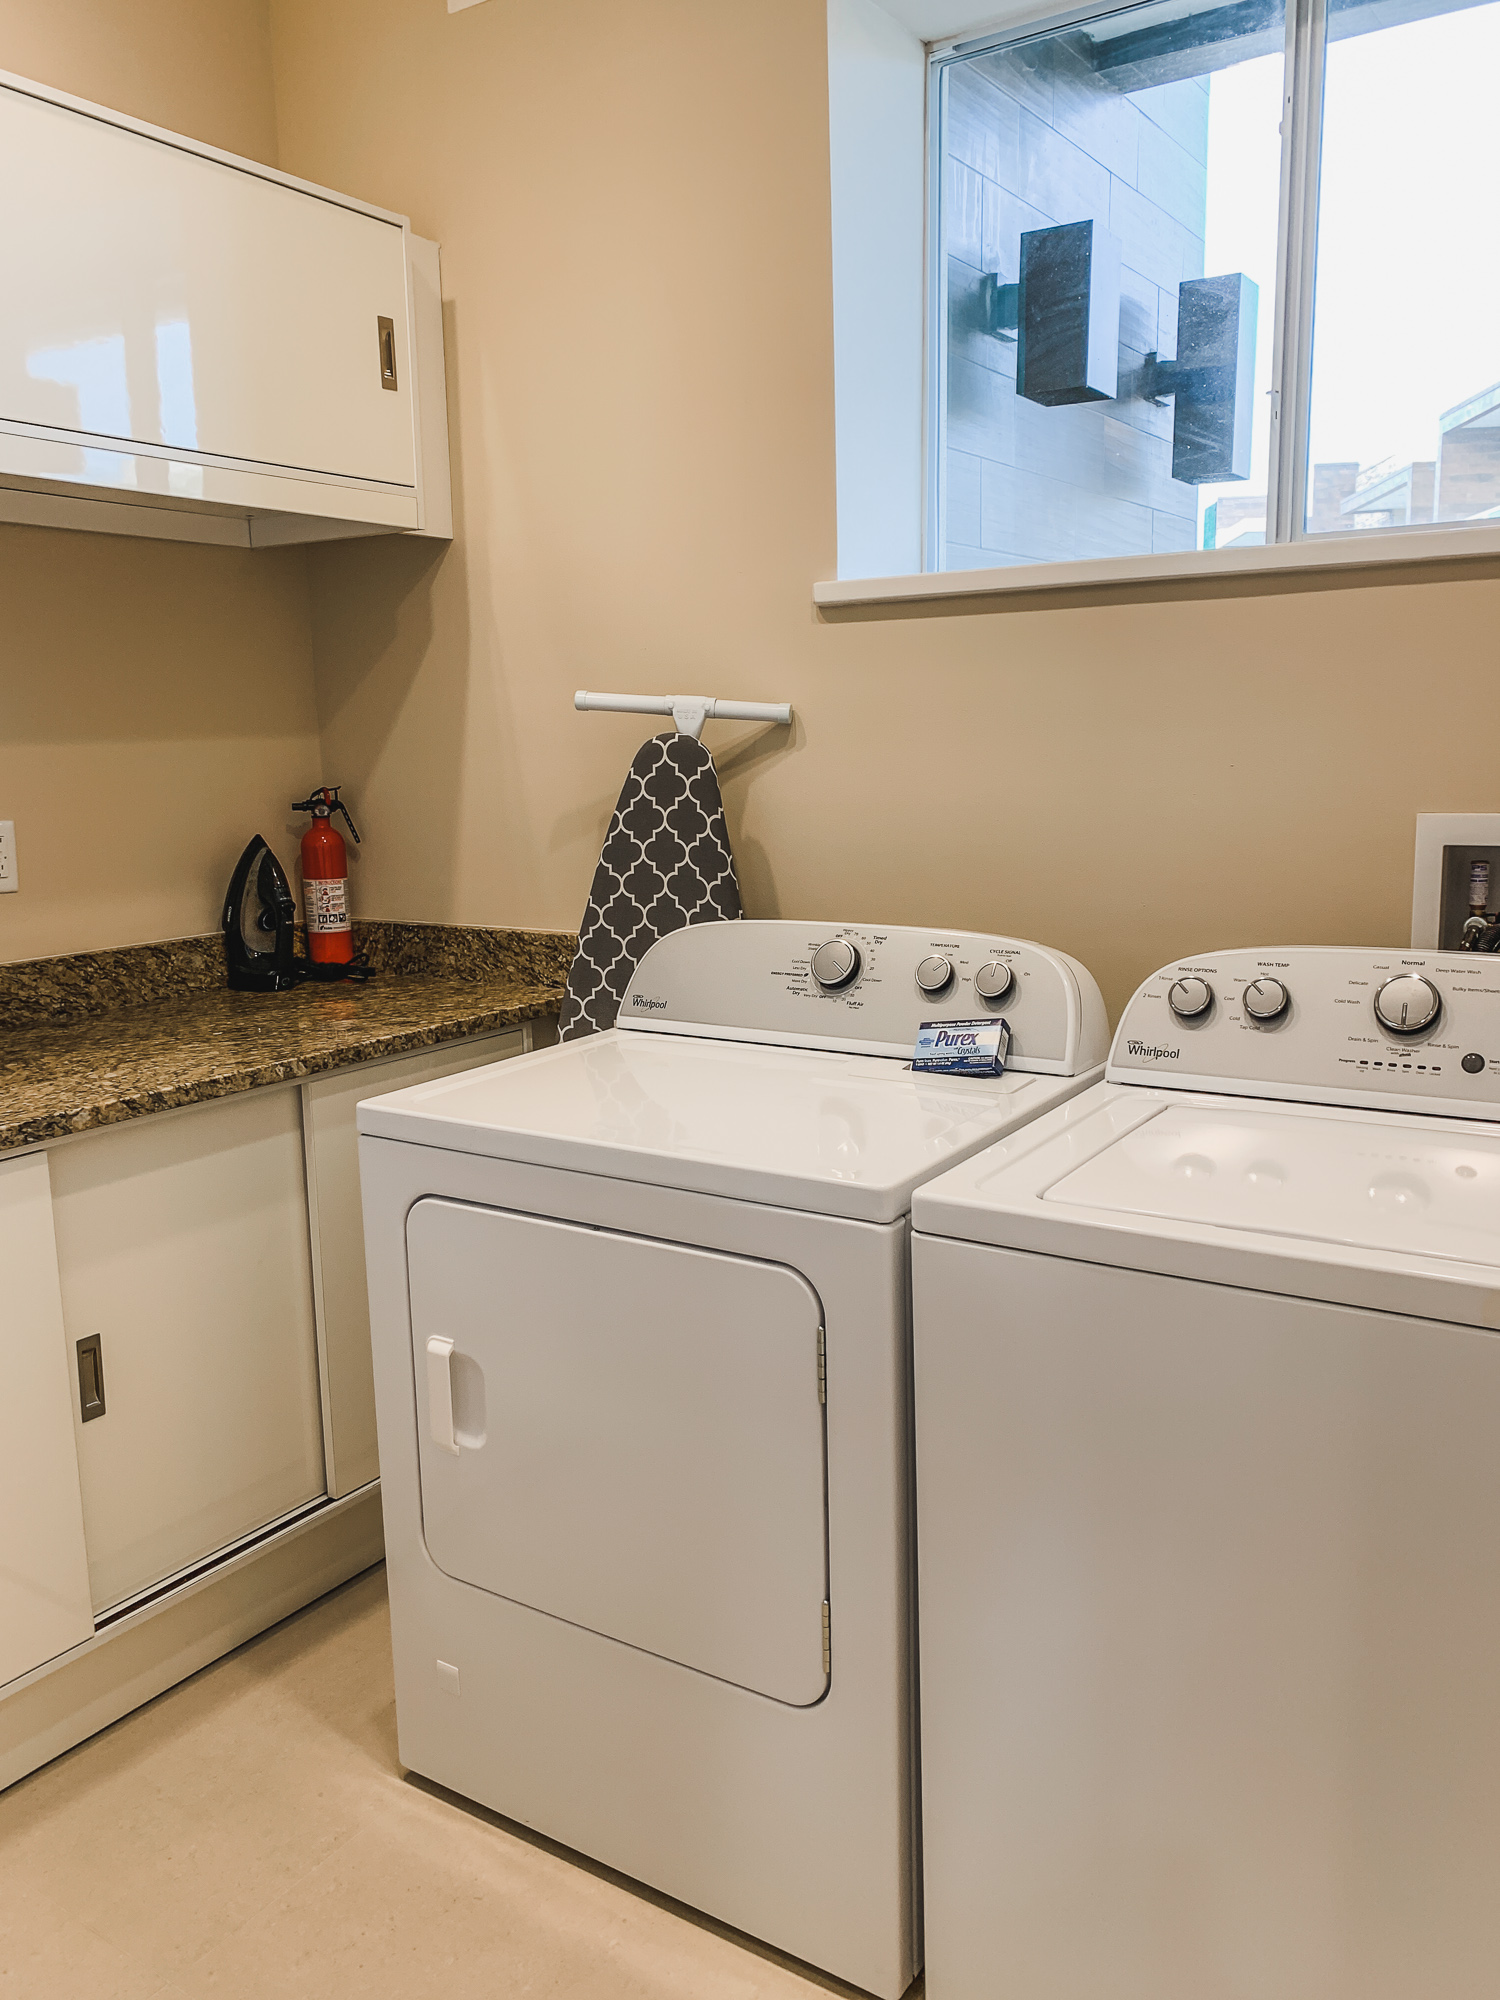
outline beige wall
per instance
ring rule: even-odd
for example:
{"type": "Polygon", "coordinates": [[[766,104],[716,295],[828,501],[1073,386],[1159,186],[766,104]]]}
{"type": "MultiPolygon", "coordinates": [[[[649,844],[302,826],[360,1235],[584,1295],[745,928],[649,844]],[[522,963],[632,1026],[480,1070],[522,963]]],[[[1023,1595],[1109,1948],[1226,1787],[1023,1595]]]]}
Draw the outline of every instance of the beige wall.
{"type": "Polygon", "coordinates": [[[563,926],[577,922],[602,830],[639,725],[570,710],[574,686],[683,687],[796,702],[794,734],[712,724],[750,911],[1001,926],[1063,943],[1096,968],[1114,1003],[1166,956],[1231,940],[1401,940],[1408,918],[1414,813],[1500,803],[1488,736],[1500,582],[1494,575],[1235,594],[1198,589],[826,623],[812,611],[811,584],[835,564],[823,0],[579,0],[565,9],[494,0],[449,17],[439,0],[270,0],[276,117],[265,82],[264,9],[245,0],[10,0],[0,8],[5,63],[215,141],[268,155],[278,131],[282,166],[401,210],[443,243],[459,537],[452,549],[387,542],[256,556],[0,528],[6,628],[0,662],[0,815],[18,818],[24,891],[0,902],[0,957],[209,927],[237,846],[257,827],[293,852],[283,801],[316,774],[308,660],[315,649],[325,777],[346,783],[366,833],[355,897],[369,914],[563,926]]]}
{"type": "MultiPolygon", "coordinates": [[[[262,830],[289,862],[297,847],[289,800],[319,777],[306,561],[301,551],[258,554],[0,525],[0,817],[16,821],[22,891],[0,898],[0,961],[214,930],[231,865],[250,834],[262,830]]],[[[0,61],[7,69],[265,161],[276,157],[266,0],[0,0],[0,61]]]]}
{"type": "Polygon", "coordinates": [[[580,0],[563,9],[495,0],[450,17],[436,0],[271,0],[283,165],[402,210],[443,243],[460,539],[442,559],[373,545],[318,555],[314,587],[324,745],[370,822],[365,874],[384,914],[554,925],[577,921],[603,825],[640,725],[571,712],[574,687],[692,688],[796,703],[794,738],[713,724],[750,911],[1005,927],[1063,944],[1094,967],[1115,1006],[1153,965],[1182,952],[1235,941],[1399,941],[1407,934],[1415,812],[1500,805],[1500,774],[1490,744],[1500,586],[1494,575],[1235,594],[1192,589],[828,624],[813,614],[811,584],[835,570],[824,1],[580,0]]]}

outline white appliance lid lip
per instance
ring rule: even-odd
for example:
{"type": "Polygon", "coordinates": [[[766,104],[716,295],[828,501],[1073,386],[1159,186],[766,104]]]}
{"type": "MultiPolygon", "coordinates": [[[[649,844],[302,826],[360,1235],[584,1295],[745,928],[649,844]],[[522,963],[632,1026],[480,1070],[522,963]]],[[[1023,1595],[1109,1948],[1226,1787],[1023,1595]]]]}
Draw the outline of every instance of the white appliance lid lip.
{"type": "MultiPolygon", "coordinates": [[[[1348,1231],[1265,1229],[1244,1213],[1231,1224],[1200,1215],[1170,1215],[1071,1201],[1058,1188],[1095,1161],[1105,1162],[1137,1133],[1189,1109],[1211,1115],[1248,1138],[1262,1136],[1253,1114],[1280,1122],[1283,1133],[1312,1123],[1339,1127],[1349,1161],[1365,1141],[1385,1142],[1394,1155],[1407,1143],[1438,1142],[1452,1154],[1449,1166],[1472,1165],[1475,1200],[1500,1169],[1500,1142],[1492,1124],[1267,1100],[1251,1105],[1242,1098],[1102,1082],[913,1191],[913,1228],[926,1237],[1024,1250],[1107,1266],[1345,1302],[1432,1318],[1456,1317],[1500,1331],[1500,1206],[1492,1200],[1478,1242],[1435,1246],[1431,1234],[1400,1226],[1404,1203],[1396,1201],[1392,1226],[1381,1225],[1380,1242],[1343,1240],[1348,1231]]],[[[1392,1158],[1376,1171],[1404,1172],[1402,1160],[1392,1158]]]]}
{"type": "Polygon", "coordinates": [[[913,1185],[989,1143],[1077,1086],[1077,1080],[1008,1075],[995,1081],[918,1076],[887,1058],[665,1036],[600,1035],[363,1101],[357,1123],[364,1134],[493,1158],[880,1220],[906,1213],[913,1185]]]}

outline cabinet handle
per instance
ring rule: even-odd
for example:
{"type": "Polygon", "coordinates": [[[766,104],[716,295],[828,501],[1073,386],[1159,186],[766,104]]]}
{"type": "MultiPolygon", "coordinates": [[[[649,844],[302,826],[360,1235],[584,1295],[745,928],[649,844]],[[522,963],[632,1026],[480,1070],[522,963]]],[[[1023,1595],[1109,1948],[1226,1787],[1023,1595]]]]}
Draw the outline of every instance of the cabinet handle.
{"type": "Polygon", "coordinates": [[[393,319],[381,315],[377,321],[378,331],[381,387],[386,390],[397,391],[398,386],[393,319]]]}
{"type": "Polygon", "coordinates": [[[459,1447],[454,1432],[452,1388],[450,1362],[455,1345],[450,1337],[432,1336],[426,1341],[430,1439],[439,1447],[454,1456],[459,1456],[459,1447]]]}
{"type": "Polygon", "coordinates": [[[104,1414],[106,1409],[102,1363],[102,1337],[94,1334],[76,1341],[76,1354],[79,1382],[81,1422],[86,1423],[104,1414]]]}

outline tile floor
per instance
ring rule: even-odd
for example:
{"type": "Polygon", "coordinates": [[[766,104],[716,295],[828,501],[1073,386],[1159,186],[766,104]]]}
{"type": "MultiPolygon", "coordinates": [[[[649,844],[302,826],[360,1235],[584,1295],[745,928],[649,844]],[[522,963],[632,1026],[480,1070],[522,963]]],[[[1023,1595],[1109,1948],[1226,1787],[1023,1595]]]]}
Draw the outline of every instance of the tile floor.
{"type": "Polygon", "coordinates": [[[428,2000],[812,2000],[849,1990],[399,1772],[383,1569],[352,1582],[0,1795],[0,1997],[15,2000],[270,2000],[275,1996],[428,2000]]]}

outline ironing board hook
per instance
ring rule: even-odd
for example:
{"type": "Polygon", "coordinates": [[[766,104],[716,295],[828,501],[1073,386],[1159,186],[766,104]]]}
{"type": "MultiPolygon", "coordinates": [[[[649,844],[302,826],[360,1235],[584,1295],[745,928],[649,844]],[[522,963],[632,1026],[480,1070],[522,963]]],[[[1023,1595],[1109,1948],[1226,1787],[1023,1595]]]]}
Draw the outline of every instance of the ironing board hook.
{"type": "Polygon", "coordinates": [[[574,709],[671,716],[679,733],[698,741],[707,719],[760,721],[787,727],[792,722],[792,705],[739,702],[697,695],[661,695],[643,696],[601,693],[579,690],[574,694],[574,709]]]}

